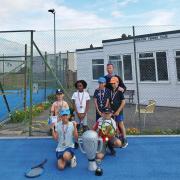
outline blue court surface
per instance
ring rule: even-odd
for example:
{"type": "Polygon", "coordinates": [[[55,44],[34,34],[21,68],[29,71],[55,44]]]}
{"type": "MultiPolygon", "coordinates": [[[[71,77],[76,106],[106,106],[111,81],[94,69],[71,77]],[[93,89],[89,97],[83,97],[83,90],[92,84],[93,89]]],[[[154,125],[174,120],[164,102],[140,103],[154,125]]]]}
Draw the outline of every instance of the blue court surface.
{"type": "Polygon", "coordinates": [[[116,157],[107,156],[102,163],[102,167],[104,172],[103,176],[99,177],[95,176],[94,173],[87,170],[87,160],[85,155],[80,152],[80,150],[76,150],[76,153],[78,164],[76,168],[67,168],[63,171],[59,171],[56,167],[56,160],[55,153],[56,143],[52,138],[12,139],[0,139],[0,180],[21,180],[28,179],[24,176],[24,172],[32,166],[37,164],[47,158],[48,160],[45,166],[45,170],[42,176],[35,178],[41,180],[53,180],[57,179],[62,180],[89,180],[93,179],[110,180],[150,180],[180,180],[180,137],[128,137],[129,145],[126,149],[116,149],[117,151],[116,157]]]}

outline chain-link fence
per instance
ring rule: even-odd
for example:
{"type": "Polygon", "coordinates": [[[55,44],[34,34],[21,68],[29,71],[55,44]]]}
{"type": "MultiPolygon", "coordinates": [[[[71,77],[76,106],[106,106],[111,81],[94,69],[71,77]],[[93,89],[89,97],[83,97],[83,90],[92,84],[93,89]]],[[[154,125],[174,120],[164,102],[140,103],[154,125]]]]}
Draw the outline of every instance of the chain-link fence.
{"type": "MultiPolygon", "coordinates": [[[[54,43],[53,39],[54,35],[54,31],[20,32],[0,33],[1,47],[0,51],[1,77],[0,77],[2,86],[5,90],[5,93],[1,93],[2,119],[8,114],[7,104],[3,102],[3,94],[5,94],[10,107],[10,113],[18,108],[25,109],[27,105],[32,108],[31,112],[37,108],[32,105],[38,104],[38,108],[44,106],[42,103],[47,101],[49,95],[54,94],[56,88],[59,87],[66,89],[66,95],[65,100],[69,101],[73,91],[77,91],[72,88],[76,79],[83,79],[87,81],[88,85],[88,91],[92,97],[94,92],[98,86],[97,79],[107,74],[106,65],[111,62],[114,66],[114,73],[120,76],[128,89],[124,94],[126,101],[126,105],[124,109],[125,121],[124,121],[128,134],[137,134],[140,132],[146,134],[179,133],[180,125],[180,40],[180,28],[177,26],[139,26],[137,27],[120,27],[112,28],[90,29],[56,30],[56,57],[54,54],[54,43]]],[[[90,127],[95,121],[95,110],[92,99],[88,118],[90,127]]],[[[26,116],[27,119],[34,119],[37,121],[47,121],[49,111],[48,109],[40,116],[32,117],[26,116]]],[[[28,131],[32,131],[33,126],[30,122],[28,131]]]]}

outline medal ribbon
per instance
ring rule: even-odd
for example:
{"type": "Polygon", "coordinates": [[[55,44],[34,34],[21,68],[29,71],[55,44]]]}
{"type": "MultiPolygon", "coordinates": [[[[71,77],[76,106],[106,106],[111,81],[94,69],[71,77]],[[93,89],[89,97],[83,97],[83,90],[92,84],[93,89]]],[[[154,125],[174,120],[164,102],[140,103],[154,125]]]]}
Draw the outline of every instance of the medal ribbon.
{"type": "Polygon", "coordinates": [[[111,90],[111,97],[112,103],[114,99],[118,91],[119,90],[115,90],[115,92],[112,92],[111,90]]]}
{"type": "Polygon", "coordinates": [[[105,89],[103,90],[99,90],[100,92],[100,105],[103,106],[103,101],[105,94],[105,89]]]}
{"type": "Polygon", "coordinates": [[[82,98],[80,100],[79,90],[78,92],[78,99],[80,103],[80,107],[82,107],[82,103],[84,98],[84,90],[83,93],[82,98]]]}
{"type": "Polygon", "coordinates": [[[65,141],[62,143],[65,143],[66,135],[68,129],[68,125],[67,125],[66,130],[64,126],[66,125],[62,124],[63,137],[63,141],[65,141]]]}

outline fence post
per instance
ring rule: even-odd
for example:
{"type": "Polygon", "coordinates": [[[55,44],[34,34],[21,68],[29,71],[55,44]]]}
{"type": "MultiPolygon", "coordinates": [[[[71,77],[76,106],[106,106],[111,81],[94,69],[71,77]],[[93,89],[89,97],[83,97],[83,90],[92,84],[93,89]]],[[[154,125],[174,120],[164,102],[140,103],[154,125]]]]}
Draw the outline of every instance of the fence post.
{"type": "Polygon", "coordinates": [[[69,51],[67,51],[67,55],[66,68],[66,74],[67,80],[66,78],[67,84],[67,88],[71,87],[70,86],[69,79],[70,81],[69,74],[69,51]]]}
{"type": "MultiPolygon", "coordinates": [[[[47,85],[46,81],[47,75],[47,70],[46,63],[44,63],[45,65],[45,75],[44,73],[45,77],[44,90],[44,98],[46,102],[46,96],[47,92],[46,91],[47,85]]],[[[45,52],[45,60],[47,63],[47,52],[45,52]]]]}
{"type": "Polygon", "coordinates": [[[27,88],[27,44],[25,44],[25,60],[24,73],[24,110],[26,113],[26,102],[27,88]]]}
{"type": "Polygon", "coordinates": [[[32,70],[33,66],[33,31],[31,31],[30,40],[30,45],[31,43],[30,48],[30,63],[29,78],[30,82],[29,86],[30,92],[30,101],[29,116],[29,136],[32,136],[32,114],[33,98],[33,68],[32,70]]]}
{"type": "Polygon", "coordinates": [[[134,53],[135,67],[136,82],[136,88],[137,94],[137,98],[138,112],[139,123],[140,133],[142,128],[141,124],[140,109],[140,107],[139,102],[140,104],[139,97],[139,90],[138,77],[137,62],[137,58],[136,54],[137,56],[136,46],[135,31],[135,27],[134,26],[132,27],[133,31],[133,41],[134,53]]]}

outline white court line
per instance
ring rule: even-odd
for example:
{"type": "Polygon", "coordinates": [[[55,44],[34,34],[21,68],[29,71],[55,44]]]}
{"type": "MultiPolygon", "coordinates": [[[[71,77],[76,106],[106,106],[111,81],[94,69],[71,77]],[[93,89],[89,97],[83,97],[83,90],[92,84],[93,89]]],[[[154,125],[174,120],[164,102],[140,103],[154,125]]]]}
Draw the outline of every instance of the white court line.
{"type": "MultiPolygon", "coordinates": [[[[7,139],[7,140],[10,139],[53,139],[52,136],[43,136],[45,137],[39,136],[20,136],[22,137],[18,136],[20,137],[16,136],[18,137],[0,137],[0,140],[7,139]]],[[[153,137],[156,138],[160,137],[164,138],[167,137],[171,138],[176,137],[180,137],[180,135],[127,135],[128,138],[149,138],[153,137]]]]}

